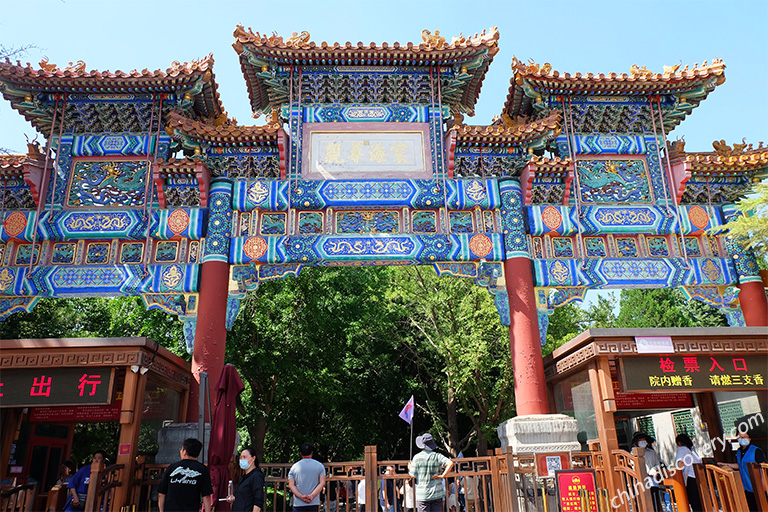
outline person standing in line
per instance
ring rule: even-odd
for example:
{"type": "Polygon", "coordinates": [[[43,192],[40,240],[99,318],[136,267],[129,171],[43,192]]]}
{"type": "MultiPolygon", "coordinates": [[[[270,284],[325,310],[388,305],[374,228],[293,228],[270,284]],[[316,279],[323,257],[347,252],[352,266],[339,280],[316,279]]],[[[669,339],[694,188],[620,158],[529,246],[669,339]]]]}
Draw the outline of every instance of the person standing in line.
{"type": "Polygon", "coordinates": [[[366,508],[366,492],[365,494],[366,487],[365,480],[363,477],[358,483],[356,489],[357,495],[356,508],[356,512],[365,512],[366,508]]]}
{"type": "Polygon", "coordinates": [[[188,512],[200,510],[201,500],[205,512],[211,512],[211,508],[213,489],[209,469],[197,460],[203,446],[199,439],[189,438],[184,440],[180,449],[181,460],[168,466],[158,487],[158,507],[160,512],[188,512]]]}
{"type": "Polygon", "coordinates": [[[465,508],[467,512],[475,512],[476,506],[477,494],[477,490],[476,477],[472,475],[465,477],[464,485],[466,502],[466,508],[465,508]]]}
{"type": "Polygon", "coordinates": [[[325,469],[322,463],[312,459],[313,451],[312,445],[308,443],[302,443],[299,449],[302,458],[293,465],[289,472],[289,487],[294,496],[293,507],[293,512],[318,512],[320,504],[320,498],[319,496],[325,485],[325,469]]]}
{"type": "Polygon", "coordinates": [[[700,495],[692,465],[696,463],[701,463],[701,459],[693,448],[693,444],[689,436],[684,433],[680,433],[676,438],[677,449],[676,456],[676,463],[677,469],[683,471],[683,476],[685,480],[686,492],[692,512],[703,512],[700,495]]]}
{"type": "Polygon", "coordinates": [[[94,452],[90,465],[89,463],[80,468],[67,485],[70,494],[64,507],[64,512],[69,512],[79,510],[83,510],[85,507],[91,474],[91,464],[97,463],[100,469],[104,468],[108,462],[106,453],[102,450],[98,450],[94,452]]]}
{"type": "Polygon", "coordinates": [[[392,478],[395,474],[393,466],[387,466],[383,474],[391,477],[390,478],[383,479],[382,478],[379,493],[380,499],[380,503],[383,512],[401,512],[399,500],[399,490],[394,479],[392,478]]]}
{"type": "Polygon", "coordinates": [[[749,463],[763,463],[767,460],[763,451],[751,443],[751,438],[748,432],[739,432],[737,440],[738,440],[739,447],[736,453],[737,463],[719,463],[718,465],[722,467],[729,467],[739,471],[746,498],[750,512],[759,510],[753,486],[747,465],[749,463]]]}
{"type": "Polygon", "coordinates": [[[403,485],[400,489],[400,493],[404,498],[404,504],[405,512],[414,512],[415,505],[414,504],[414,489],[411,483],[411,479],[405,479],[403,485]]]}
{"type": "Polygon", "coordinates": [[[443,500],[445,496],[445,489],[443,485],[443,480],[453,467],[453,463],[450,459],[435,451],[437,447],[430,433],[426,433],[416,438],[416,446],[423,450],[415,455],[409,467],[409,474],[415,478],[416,500],[416,508],[418,512],[443,512],[443,500]]]}
{"type": "Polygon", "coordinates": [[[254,448],[250,447],[246,447],[240,452],[239,465],[244,473],[233,496],[227,496],[227,502],[233,504],[231,508],[232,512],[261,512],[264,506],[264,477],[259,468],[259,462],[254,448]]]}
{"type": "Polygon", "coordinates": [[[662,507],[661,502],[659,483],[660,471],[660,461],[658,455],[651,445],[656,441],[649,435],[642,432],[638,432],[633,435],[632,445],[645,449],[644,454],[644,459],[647,473],[651,478],[651,485],[650,489],[652,502],[655,512],[661,512],[662,507]]]}

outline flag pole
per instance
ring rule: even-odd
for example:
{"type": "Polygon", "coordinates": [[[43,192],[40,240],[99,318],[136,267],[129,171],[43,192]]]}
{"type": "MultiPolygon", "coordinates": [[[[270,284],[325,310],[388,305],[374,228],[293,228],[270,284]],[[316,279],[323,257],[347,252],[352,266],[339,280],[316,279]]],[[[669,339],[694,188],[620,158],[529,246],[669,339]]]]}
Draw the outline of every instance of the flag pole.
{"type": "MultiPolygon", "coordinates": [[[[413,458],[413,417],[411,418],[410,427],[410,446],[409,444],[410,451],[410,455],[409,460],[412,460],[413,458]]],[[[414,409],[414,415],[415,413],[415,407],[414,409]]]]}

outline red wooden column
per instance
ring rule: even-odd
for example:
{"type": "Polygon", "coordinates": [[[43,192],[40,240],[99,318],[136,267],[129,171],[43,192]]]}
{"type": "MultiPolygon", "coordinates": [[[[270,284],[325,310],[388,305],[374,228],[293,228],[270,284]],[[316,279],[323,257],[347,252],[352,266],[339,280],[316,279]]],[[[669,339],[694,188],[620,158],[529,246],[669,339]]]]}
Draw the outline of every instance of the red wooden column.
{"type": "Polygon", "coordinates": [[[504,261],[505,279],[510,307],[510,349],[513,357],[515,401],[518,415],[549,414],[543,362],[535,301],[531,261],[527,258],[511,258],[504,261]]]}
{"type": "Polygon", "coordinates": [[[192,372],[196,382],[190,387],[187,415],[187,421],[196,423],[198,414],[199,380],[199,372],[207,372],[209,376],[209,383],[217,383],[225,362],[227,305],[229,276],[229,250],[232,221],[232,182],[220,181],[212,184],[208,203],[210,209],[204,256],[201,271],[199,298],[192,363],[192,372]]]}
{"type": "Polygon", "coordinates": [[[764,285],[762,281],[755,281],[751,282],[743,282],[738,285],[740,291],[738,296],[745,322],[747,326],[768,326],[768,299],[766,296],[764,285]]]}
{"type": "Polygon", "coordinates": [[[505,280],[509,303],[510,333],[510,348],[513,360],[515,400],[518,415],[548,414],[549,412],[534,290],[534,282],[531,262],[527,247],[527,239],[524,226],[523,203],[520,185],[517,181],[509,180],[499,183],[502,201],[501,213],[506,257],[504,264],[505,280]]]}
{"type": "Polygon", "coordinates": [[[753,251],[745,248],[740,240],[730,237],[724,237],[726,249],[733,260],[739,283],[738,287],[740,291],[738,297],[746,326],[768,326],[768,300],[753,251]]]}

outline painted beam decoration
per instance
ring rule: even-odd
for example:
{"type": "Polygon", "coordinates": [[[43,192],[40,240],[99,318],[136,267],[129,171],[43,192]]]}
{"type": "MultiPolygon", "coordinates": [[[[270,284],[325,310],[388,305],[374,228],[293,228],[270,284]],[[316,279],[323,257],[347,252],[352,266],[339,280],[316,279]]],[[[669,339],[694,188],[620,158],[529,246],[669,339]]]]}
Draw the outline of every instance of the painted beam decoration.
{"type": "Polygon", "coordinates": [[[305,266],[430,265],[440,274],[470,279],[493,295],[502,323],[509,324],[510,315],[503,261],[527,257],[532,265],[541,339],[545,341],[549,316],[556,307],[582,300],[589,289],[679,287],[686,295],[725,311],[732,325],[743,325],[738,287],[760,280],[754,255],[727,235],[727,221],[735,215],[733,203],[768,175],[768,147],[714,142],[714,152],[686,153],[683,140],[666,141],[666,135],[724,80],[724,64],[719,59],[690,69],[671,66],[658,73],[630,63],[627,73],[573,75],[552,70],[551,65],[513,60],[511,88],[499,117],[486,125],[465,125],[463,114],[472,114],[486,73],[498,49],[498,29],[447,39],[426,29],[419,44],[314,43],[306,31],[287,38],[235,28],[234,43],[253,111],[268,116],[264,126],[241,126],[228,117],[218,98],[211,56],[185,64],[175,62],[165,71],[89,72],[81,61],[63,70],[45,60],[37,67],[0,61],[0,92],[43,136],[54,134],[47,156],[37,142],[30,143],[27,154],[0,157],[0,176],[3,180],[0,220],[0,320],[17,311],[30,311],[42,297],[140,296],[147,308],[161,310],[182,319],[188,350],[194,346],[202,264],[228,265],[230,278],[226,325],[231,329],[243,298],[263,281],[297,276],[305,266]]]}

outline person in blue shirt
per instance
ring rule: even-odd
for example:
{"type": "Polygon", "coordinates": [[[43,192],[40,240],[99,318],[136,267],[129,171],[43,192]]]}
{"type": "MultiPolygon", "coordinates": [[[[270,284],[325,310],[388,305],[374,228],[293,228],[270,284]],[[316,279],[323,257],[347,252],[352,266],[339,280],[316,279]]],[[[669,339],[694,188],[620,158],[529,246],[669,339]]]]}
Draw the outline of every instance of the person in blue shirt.
{"type": "Polygon", "coordinates": [[[763,451],[751,443],[751,438],[748,432],[739,432],[737,440],[739,447],[736,453],[737,463],[721,463],[718,465],[730,467],[739,471],[750,512],[759,510],[747,464],[752,463],[762,463],[766,461],[766,457],[763,451]]]}
{"type": "MultiPolygon", "coordinates": [[[[90,481],[91,473],[91,464],[86,464],[77,471],[68,484],[68,488],[70,495],[64,507],[64,512],[70,512],[84,509],[90,481]]],[[[91,463],[98,463],[102,469],[109,462],[105,452],[101,450],[97,450],[92,457],[91,463]]]]}

